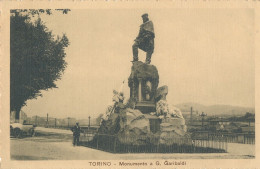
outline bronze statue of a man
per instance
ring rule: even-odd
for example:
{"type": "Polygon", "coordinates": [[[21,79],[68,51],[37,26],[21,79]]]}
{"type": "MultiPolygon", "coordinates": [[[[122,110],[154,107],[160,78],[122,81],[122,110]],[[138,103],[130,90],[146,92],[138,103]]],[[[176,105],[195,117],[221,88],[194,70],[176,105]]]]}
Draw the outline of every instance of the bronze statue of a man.
{"type": "Polygon", "coordinates": [[[142,15],[143,23],[140,27],[139,33],[136,39],[135,38],[135,42],[132,47],[133,51],[133,62],[138,61],[138,48],[146,52],[146,59],[145,63],[150,64],[151,60],[151,57],[154,50],[154,37],[155,39],[154,29],[152,21],[149,20],[148,15],[147,13],[146,13],[142,15]]]}

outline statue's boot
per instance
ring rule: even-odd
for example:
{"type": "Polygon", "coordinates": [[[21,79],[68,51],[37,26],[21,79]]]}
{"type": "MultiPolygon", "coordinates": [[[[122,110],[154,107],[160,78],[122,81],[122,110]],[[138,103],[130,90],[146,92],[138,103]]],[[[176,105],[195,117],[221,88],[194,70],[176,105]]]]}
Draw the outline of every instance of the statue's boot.
{"type": "Polygon", "coordinates": [[[150,64],[152,55],[152,54],[153,53],[148,51],[146,54],[146,59],[145,63],[148,64],[150,64]]]}

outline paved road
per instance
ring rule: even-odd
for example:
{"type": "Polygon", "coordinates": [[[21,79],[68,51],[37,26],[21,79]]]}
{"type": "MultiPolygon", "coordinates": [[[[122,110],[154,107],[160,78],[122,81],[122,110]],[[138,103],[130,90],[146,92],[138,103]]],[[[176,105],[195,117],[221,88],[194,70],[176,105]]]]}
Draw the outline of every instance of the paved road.
{"type": "Polygon", "coordinates": [[[146,154],[140,153],[136,154],[115,154],[93,149],[85,147],[74,147],[72,144],[72,133],[69,131],[58,131],[55,133],[55,129],[42,129],[38,128],[37,130],[40,134],[44,133],[44,135],[34,137],[30,137],[21,139],[11,138],[11,158],[14,160],[51,160],[49,159],[58,160],[95,160],[132,159],[196,159],[214,159],[227,158],[231,159],[242,158],[254,158],[254,150],[255,146],[253,145],[238,144],[234,143],[229,143],[228,148],[228,153],[214,154],[175,154],[146,154]]]}

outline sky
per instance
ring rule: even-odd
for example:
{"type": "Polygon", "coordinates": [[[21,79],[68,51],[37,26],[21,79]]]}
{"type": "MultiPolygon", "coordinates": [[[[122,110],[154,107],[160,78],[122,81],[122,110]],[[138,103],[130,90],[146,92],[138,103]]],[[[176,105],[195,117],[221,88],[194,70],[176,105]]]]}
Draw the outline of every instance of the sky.
{"type": "MultiPolygon", "coordinates": [[[[100,113],[104,113],[107,106],[112,103],[113,89],[119,89],[125,80],[124,91],[127,100],[130,90],[127,83],[131,68],[132,52],[132,45],[139,31],[139,27],[142,22],[141,15],[147,12],[154,24],[155,34],[155,50],[152,56],[152,64],[156,66],[160,75],[159,86],[167,85],[169,89],[167,97],[168,103],[175,105],[187,102],[193,102],[208,105],[221,104],[250,107],[254,107],[255,90],[254,81],[255,76],[254,71],[255,66],[254,59],[254,10],[246,9],[137,9],[73,9],[66,15],[56,12],[49,16],[44,15],[40,16],[49,29],[56,35],[66,34],[70,42],[69,46],[66,50],[66,61],[68,65],[61,79],[56,82],[58,88],[42,91],[43,97],[27,101],[27,105],[22,108],[29,116],[37,115],[44,116],[48,113],[50,117],[64,118],[69,117],[82,118],[97,117],[100,113]]],[[[139,60],[145,61],[145,53],[139,50],[139,60]]]]}

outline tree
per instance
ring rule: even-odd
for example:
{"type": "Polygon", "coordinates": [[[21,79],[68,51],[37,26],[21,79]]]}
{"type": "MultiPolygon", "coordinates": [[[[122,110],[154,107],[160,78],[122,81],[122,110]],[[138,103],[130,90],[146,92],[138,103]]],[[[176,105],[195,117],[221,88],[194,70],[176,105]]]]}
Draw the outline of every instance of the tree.
{"type": "Polygon", "coordinates": [[[19,119],[19,113],[23,105],[26,105],[26,101],[30,99],[35,99],[39,96],[42,96],[41,90],[47,90],[53,88],[57,88],[55,81],[60,79],[66,67],[65,56],[66,56],[65,49],[69,45],[69,41],[65,34],[62,36],[54,36],[51,31],[50,32],[41,20],[39,16],[40,13],[45,13],[49,15],[51,14],[51,10],[43,10],[11,10],[10,27],[10,110],[16,112],[16,119],[19,119]],[[35,15],[39,15],[37,19],[31,20],[35,15]]]}

